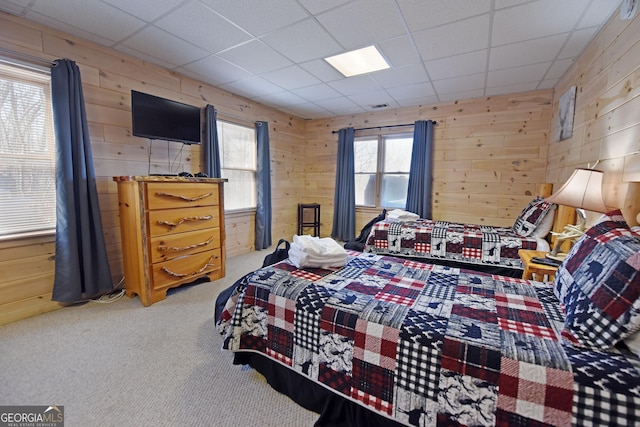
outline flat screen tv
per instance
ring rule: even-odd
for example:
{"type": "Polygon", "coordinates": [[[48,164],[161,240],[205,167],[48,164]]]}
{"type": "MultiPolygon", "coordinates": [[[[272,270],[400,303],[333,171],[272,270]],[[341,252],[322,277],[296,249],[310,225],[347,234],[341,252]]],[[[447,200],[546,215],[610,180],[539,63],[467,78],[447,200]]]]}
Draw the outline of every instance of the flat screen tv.
{"type": "Polygon", "coordinates": [[[132,129],[133,135],[141,137],[182,142],[186,144],[201,144],[201,111],[198,107],[136,91],[131,90],[132,118],[132,129]]]}

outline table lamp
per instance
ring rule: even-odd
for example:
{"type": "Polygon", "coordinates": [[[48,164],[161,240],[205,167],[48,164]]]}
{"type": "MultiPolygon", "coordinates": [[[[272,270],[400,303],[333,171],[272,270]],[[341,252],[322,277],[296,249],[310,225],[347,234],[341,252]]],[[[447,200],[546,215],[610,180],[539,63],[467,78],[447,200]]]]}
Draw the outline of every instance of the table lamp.
{"type": "Polygon", "coordinates": [[[576,208],[577,217],[577,221],[575,225],[567,225],[561,233],[551,232],[556,238],[554,246],[552,250],[546,257],[558,260],[563,260],[566,254],[559,254],[560,247],[564,241],[575,241],[584,233],[586,220],[585,210],[605,213],[607,209],[602,196],[602,182],[603,172],[599,170],[591,169],[578,168],[558,191],[546,199],[546,201],[576,208]]]}

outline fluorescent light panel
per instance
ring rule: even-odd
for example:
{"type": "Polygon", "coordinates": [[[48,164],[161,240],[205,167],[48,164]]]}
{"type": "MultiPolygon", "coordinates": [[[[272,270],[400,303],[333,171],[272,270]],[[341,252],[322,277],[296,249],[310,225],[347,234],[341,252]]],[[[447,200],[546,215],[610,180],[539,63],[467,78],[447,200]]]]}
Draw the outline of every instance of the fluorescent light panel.
{"type": "Polygon", "coordinates": [[[346,77],[367,73],[384,69],[390,68],[389,64],[385,60],[375,46],[367,47],[326,58],[324,59],[346,77]]]}

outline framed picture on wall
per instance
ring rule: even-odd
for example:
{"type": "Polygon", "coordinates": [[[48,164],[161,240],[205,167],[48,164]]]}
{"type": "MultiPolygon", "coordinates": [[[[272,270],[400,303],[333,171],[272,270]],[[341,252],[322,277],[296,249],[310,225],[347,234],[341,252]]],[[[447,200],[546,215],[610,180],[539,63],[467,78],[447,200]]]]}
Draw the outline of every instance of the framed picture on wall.
{"type": "Polygon", "coordinates": [[[572,86],[559,98],[558,115],[558,122],[556,132],[556,141],[561,141],[571,137],[573,132],[573,125],[576,91],[576,86],[572,86]]]}

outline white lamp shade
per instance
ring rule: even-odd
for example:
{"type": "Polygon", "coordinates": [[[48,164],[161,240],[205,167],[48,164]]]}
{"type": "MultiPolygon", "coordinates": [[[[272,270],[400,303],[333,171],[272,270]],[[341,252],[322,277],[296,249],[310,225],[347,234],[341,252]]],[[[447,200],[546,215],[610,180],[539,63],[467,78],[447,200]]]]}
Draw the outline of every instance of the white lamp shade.
{"type": "Polygon", "coordinates": [[[558,191],[545,200],[561,205],[565,205],[590,211],[605,213],[608,210],[604,202],[602,194],[602,183],[603,171],[597,170],[578,168],[558,191]]]}

